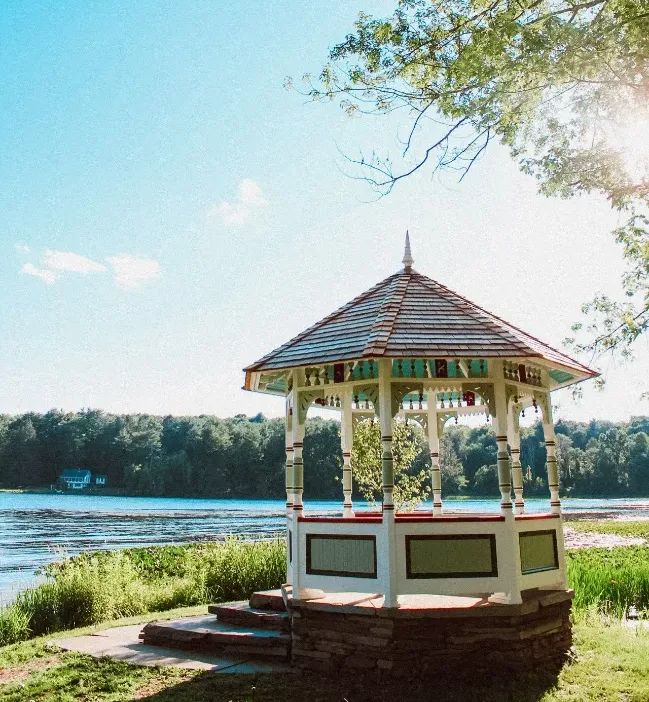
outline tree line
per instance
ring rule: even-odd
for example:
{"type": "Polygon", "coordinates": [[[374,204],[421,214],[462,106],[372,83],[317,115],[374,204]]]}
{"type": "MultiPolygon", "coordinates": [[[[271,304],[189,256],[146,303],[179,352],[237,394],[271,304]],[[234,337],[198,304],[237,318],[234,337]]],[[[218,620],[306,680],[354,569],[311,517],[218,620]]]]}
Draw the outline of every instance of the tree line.
{"type": "MultiPolygon", "coordinates": [[[[283,420],[239,415],[225,419],[204,415],[192,417],[154,416],[144,414],[116,415],[93,409],[74,413],[52,410],[44,414],[0,415],[0,487],[6,489],[46,487],[56,483],[63,469],[84,468],[107,476],[107,488],[128,494],[231,498],[283,498],[285,494],[285,441],[283,420]]],[[[649,496],[649,417],[633,417],[629,423],[614,423],[592,419],[589,423],[559,421],[556,425],[558,461],[562,496],[649,496]]],[[[476,427],[451,426],[445,430],[441,450],[443,495],[498,496],[496,445],[491,425],[476,427]]],[[[304,449],[305,498],[310,499],[342,499],[342,463],[339,422],[315,417],[307,421],[304,449]]],[[[548,495],[543,431],[540,422],[521,429],[521,455],[527,496],[548,495]]],[[[430,460],[425,433],[411,422],[407,428],[408,440],[414,443],[414,460],[409,471],[413,476],[429,468],[430,460]]]]}

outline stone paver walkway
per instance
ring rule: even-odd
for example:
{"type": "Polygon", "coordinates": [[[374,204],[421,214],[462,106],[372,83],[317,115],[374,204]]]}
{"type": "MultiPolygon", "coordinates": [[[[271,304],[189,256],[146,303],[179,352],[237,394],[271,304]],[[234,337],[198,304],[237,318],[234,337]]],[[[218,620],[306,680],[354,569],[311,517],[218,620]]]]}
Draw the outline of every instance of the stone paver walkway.
{"type": "Polygon", "coordinates": [[[54,640],[54,644],[67,651],[75,651],[97,657],[108,657],[139,665],[154,666],[162,666],[210,671],[220,673],[256,673],[287,672],[292,671],[290,667],[281,663],[252,661],[247,660],[243,657],[231,658],[221,657],[191,652],[144,645],[138,637],[144,625],[134,625],[99,631],[92,635],[54,640]]]}

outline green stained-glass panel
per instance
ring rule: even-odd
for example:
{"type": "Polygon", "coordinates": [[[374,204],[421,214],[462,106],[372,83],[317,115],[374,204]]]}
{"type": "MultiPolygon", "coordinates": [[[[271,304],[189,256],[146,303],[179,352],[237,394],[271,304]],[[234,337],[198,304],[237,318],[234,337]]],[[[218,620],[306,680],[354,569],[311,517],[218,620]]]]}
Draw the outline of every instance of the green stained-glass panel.
{"type": "Polygon", "coordinates": [[[267,391],[280,393],[285,394],[286,390],[286,378],[282,377],[268,384],[267,391]]]}
{"type": "Polygon", "coordinates": [[[550,377],[554,380],[559,384],[567,382],[574,379],[574,377],[572,374],[559,370],[554,369],[549,372],[550,377]]]}

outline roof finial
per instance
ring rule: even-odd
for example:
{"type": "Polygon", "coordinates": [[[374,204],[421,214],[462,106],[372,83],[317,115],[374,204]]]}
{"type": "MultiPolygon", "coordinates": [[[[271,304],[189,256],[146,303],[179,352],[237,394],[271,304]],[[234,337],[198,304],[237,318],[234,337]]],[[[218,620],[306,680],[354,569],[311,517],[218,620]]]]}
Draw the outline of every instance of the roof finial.
{"type": "Polygon", "coordinates": [[[406,272],[410,272],[411,269],[414,262],[411,252],[409,234],[408,229],[406,233],[405,244],[405,249],[404,256],[402,262],[404,264],[404,268],[406,272]]]}

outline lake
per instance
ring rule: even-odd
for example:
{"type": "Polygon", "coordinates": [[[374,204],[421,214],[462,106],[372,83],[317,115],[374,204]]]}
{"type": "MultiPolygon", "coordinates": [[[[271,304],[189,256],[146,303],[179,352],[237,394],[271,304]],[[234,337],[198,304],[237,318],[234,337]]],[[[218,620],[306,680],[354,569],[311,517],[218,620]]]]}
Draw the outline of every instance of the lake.
{"type": "MultiPolygon", "coordinates": [[[[73,555],[85,550],[108,549],[150,545],[214,540],[229,535],[241,535],[252,538],[282,533],[284,526],[284,500],[234,500],[98,496],[92,495],[0,493],[0,602],[8,602],[15,592],[34,583],[37,569],[68,554],[73,555]]],[[[563,501],[564,514],[589,518],[649,518],[649,499],[626,499],[604,500],[567,499],[563,501]]],[[[449,510],[475,511],[498,511],[498,499],[488,500],[448,500],[446,505],[449,510]]],[[[306,501],[305,507],[308,514],[340,514],[341,502],[306,501]]],[[[548,500],[531,499],[526,502],[527,511],[544,511],[548,509],[548,500]]]]}

